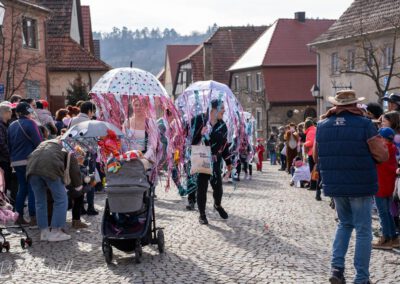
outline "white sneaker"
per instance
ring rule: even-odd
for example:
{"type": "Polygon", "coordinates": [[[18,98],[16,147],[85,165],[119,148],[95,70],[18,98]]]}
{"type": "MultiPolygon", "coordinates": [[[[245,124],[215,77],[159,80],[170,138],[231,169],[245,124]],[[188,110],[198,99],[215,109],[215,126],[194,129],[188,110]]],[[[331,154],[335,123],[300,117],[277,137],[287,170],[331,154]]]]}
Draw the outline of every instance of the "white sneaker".
{"type": "Polygon", "coordinates": [[[245,175],[244,179],[247,180],[249,179],[248,174],[246,172],[245,175]]]}
{"type": "Polygon", "coordinates": [[[71,239],[71,236],[67,234],[66,234],[59,229],[52,229],[52,230],[48,235],[48,241],[51,242],[65,241],[71,239]]]}
{"type": "Polygon", "coordinates": [[[42,229],[41,232],[40,237],[40,241],[48,241],[48,236],[50,232],[48,228],[44,229],[42,229]]]}

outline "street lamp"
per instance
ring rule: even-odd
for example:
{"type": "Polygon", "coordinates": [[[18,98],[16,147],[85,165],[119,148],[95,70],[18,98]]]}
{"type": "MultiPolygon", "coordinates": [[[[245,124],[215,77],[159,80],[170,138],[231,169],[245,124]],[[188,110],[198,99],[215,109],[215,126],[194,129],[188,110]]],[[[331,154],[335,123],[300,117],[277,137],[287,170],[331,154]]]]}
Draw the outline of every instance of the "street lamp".
{"type": "Polygon", "coordinates": [[[4,19],[5,11],[5,7],[3,3],[1,1],[0,3],[0,43],[2,43],[3,37],[2,31],[4,19]]]}
{"type": "Polygon", "coordinates": [[[320,108],[321,110],[321,104],[320,99],[324,97],[322,96],[320,96],[320,87],[319,89],[318,85],[314,84],[310,90],[312,95],[317,101],[317,117],[319,117],[321,113],[320,108]]]}
{"type": "Polygon", "coordinates": [[[318,86],[314,84],[311,89],[312,90],[310,90],[313,97],[317,99],[322,97],[320,95],[319,97],[320,91],[320,90],[318,86]]]}

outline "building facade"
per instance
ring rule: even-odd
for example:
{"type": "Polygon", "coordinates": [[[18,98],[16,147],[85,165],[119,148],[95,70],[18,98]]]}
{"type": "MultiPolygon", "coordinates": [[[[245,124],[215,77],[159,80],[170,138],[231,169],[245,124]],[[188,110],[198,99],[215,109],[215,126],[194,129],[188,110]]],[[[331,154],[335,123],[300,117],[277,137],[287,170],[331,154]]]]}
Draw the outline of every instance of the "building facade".
{"type": "Polygon", "coordinates": [[[316,80],[317,62],[315,54],[311,53],[307,47],[308,42],[328,29],[334,21],[330,20],[321,20],[305,19],[305,12],[298,12],[293,19],[279,19],[258,38],[229,69],[230,75],[230,86],[235,92],[245,110],[251,112],[256,120],[256,137],[267,139],[271,132],[277,132],[278,128],[291,122],[300,123],[307,117],[317,117],[316,101],[312,96],[310,90],[316,80]]]}
{"type": "Polygon", "coordinates": [[[366,97],[366,102],[379,102],[384,93],[380,93],[377,84],[381,90],[388,86],[387,94],[398,91],[400,87],[400,68],[399,64],[400,54],[399,46],[400,42],[397,35],[400,31],[400,26],[395,22],[400,16],[400,2],[388,0],[377,1],[355,0],[352,4],[334,24],[324,33],[314,40],[309,45],[317,54],[319,61],[317,79],[320,91],[320,98],[318,99],[319,113],[323,113],[332,106],[326,99],[330,96],[334,96],[337,91],[343,89],[354,89],[358,96],[366,97]],[[394,19],[390,21],[384,19],[394,19]]]}
{"type": "Polygon", "coordinates": [[[27,98],[33,98],[38,99],[47,97],[46,53],[46,45],[45,24],[50,12],[49,10],[44,7],[25,1],[11,0],[1,0],[5,7],[5,15],[2,30],[3,31],[0,43],[0,100],[8,100],[13,94],[17,94],[27,98]]]}

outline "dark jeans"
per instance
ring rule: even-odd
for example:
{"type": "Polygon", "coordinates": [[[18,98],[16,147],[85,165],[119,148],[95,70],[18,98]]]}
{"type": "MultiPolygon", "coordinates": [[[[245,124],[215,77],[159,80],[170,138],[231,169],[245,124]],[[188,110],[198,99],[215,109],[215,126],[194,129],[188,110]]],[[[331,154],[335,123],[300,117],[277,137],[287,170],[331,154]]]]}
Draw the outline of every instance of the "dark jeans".
{"type": "Polygon", "coordinates": [[[276,165],[276,158],[277,160],[276,154],[277,156],[276,151],[269,151],[270,160],[270,164],[272,165],[276,165]]]}
{"type": "Polygon", "coordinates": [[[94,208],[94,203],[95,189],[94,187],[90,187],[90,189],[87,193],[86,196],[87,200],[88,208],[94,208]]]}
{"type": "Polygon", "coordinates": [[[221,161],[218,161],[213,164],[213,174],[212,176],[205,174],[198,174],[197,181],[197,202],[200,215],[205,215],[206,204],[207,200],[207,195],[208,183],[210,179],[210,181],[213,192],[214,204],[217,206],[221,206],[222,197],[223,193],[222,181],[221,172],[221,161]]]}
{"type": "Polygon", "coordinates": [[[23,216],[24,210],[24,206],[27,195],[28,197],[28,204],[29,214],[31,217],[36,215],[35,202],[35,198],[34,193],[32,189],[31,184],[27,181],[26,176],[26,166],[18,166],[14,168],[16,172],[16,174],[18,181],[19,186],[16,198],[15,207],[15,211],[19,213],[20,216],[23,216]]]}
{"type": "Polygon", "coordinates": [[[286,155],[280,154],[281,165],[281,169],[284,170],[286,169],[286,155]]]}
{"type": "Polygon", "coordinates": [[[71,204],[72,210],[72,220],[80,220],[81,216],[81,209],[83,205],[84,200],[84,196],[82,194],[80,197],[72,199],[71,197],[69,200],[71,204]]]}
{"type": "Polygon", "coordinates": [[[383,198],[379,197],[375,197],[375,202],[377,207],[380,220],[380,224],[382,228],[382,233],[386,240],[396,237],[396,230],[394,221],[392,216],[390,213],[390,208],[391,198],[389,197],[383,198]]]}

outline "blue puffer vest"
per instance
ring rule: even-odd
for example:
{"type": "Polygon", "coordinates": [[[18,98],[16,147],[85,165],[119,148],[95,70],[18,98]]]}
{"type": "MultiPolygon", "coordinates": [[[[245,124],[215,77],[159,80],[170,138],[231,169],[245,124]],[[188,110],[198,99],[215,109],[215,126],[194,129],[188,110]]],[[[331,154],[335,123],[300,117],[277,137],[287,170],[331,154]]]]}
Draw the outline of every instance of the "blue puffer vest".
{"type": "Polygon", "coordinates": [[[367,140],[377,135],[377,131],[370,120],[366,118],[346,112],[343,112],[337,115],[334,115],[318,123],[316,138],[318,145],[319,167],[322,179],[323,189],[326,196],[335,197],[360,197],[373,195],[378,191],[378,186],[376,166],[368,147],[367,140]]]}

